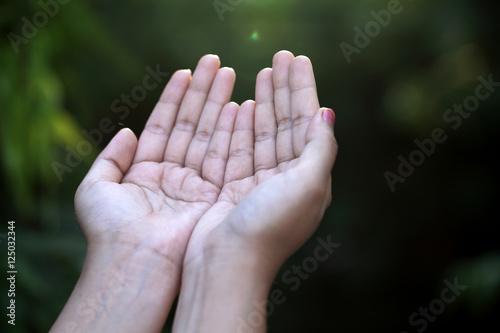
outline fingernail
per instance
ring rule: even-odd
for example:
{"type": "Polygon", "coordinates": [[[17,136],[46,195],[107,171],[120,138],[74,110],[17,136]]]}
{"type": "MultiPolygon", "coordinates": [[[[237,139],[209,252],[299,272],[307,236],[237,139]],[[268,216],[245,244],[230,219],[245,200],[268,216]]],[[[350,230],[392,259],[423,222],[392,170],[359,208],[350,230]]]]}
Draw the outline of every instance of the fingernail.
{"type": "Polygon", "coordinates": [[[322,116],[324,121],[330,125],[333,129],[335,122],[335,114],[333,110],[331,109],[325,109],[323,110],[323,114],[322,116]]]}

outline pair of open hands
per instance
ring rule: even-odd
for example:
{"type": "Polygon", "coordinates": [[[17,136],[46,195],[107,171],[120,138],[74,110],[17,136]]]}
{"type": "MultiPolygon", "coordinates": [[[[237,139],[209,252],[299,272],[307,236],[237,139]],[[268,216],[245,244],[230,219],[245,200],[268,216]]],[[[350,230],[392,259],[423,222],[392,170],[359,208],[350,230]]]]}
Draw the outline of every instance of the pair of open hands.
{"type": "Polygon", "coordinates": [[[279,268],[286,258],[299,248],[315,230],[331,200],[331,171],[337,152],[337,146],[333,133],[334,111],[320,108],[312,66],[308,58],[281,51],[274,56],[272,68],[263,69],[257,77],[255,102],[250,100],[240,106],[230,101],[235,79],[234,70],[220,67],[218,56],[207,55],[202,58],[193,74],[188,70],[177,71],[171,78],[152,113],[138,142],[132,131],[124,129],[117,134],[99,156],[78,189],[75,197],[76,213],[87,239],[89,251],[103,254],[110,248],[142,249],[167,259],[172,270],[173,284],[178,289],[183,269],[201,266],[208,255],[233,256],[242,249],[262,255],[270,269],[279,268]]]}

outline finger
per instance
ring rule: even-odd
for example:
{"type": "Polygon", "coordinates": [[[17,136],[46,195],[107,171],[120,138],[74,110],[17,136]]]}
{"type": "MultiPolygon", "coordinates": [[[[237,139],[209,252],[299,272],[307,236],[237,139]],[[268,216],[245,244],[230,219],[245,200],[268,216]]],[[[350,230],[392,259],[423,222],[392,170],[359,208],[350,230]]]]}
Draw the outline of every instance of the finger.
{"type": "Polygon", "coordinates": [[[241,106],[238,112],[231,140],[228,162],[227,163],[225,174],[224,184],[237,180],[252,176],[254,173],[253,163],[254,159],[254,119],[255,101],[246,101],[241,106]]]}
{"type": "Polygon", "coordinates": [[[300,156],[298,165],[302,167],[306,170],[314,170],[314,174],[319,182],[326,182],[329,178],[338,150],[338,146],[334,134],[333,126],[335,119],[335,115],[331,109],[322,108],[317,111],[310,123],[306,133],[306,144],[300,156]]]}
{"type": "Polygon", "coordinates": [[[117,183],[121,182],[124,176],[130,167],[136,151],[137,144],[137,140],[134,133],[129,128],[122,128],[113,138],[97,158],[85,178],[85,182],[93,183],[99,181],[105,181],[117,183]]]}
{"type": "Polygon", "coordinates": [[[293,135],[293,146],[295,156],[299,156],[304,148],[306,141],[306,130],[312,118],[320,107],[317,94],[316,87],[312,64],[308,58],[304,56],[299,56],[294,59],[290,67],[290,77],[289,77],[291,97],[292,131],[293,135]]]}
{"type": "Polygon", "coordinates": [[[202,165],[202,178],[207,180],[219,188],[222,188],[224,181],[224,176],[229,154],[229,149],[237,113],[239,108],[238,104],[234,103],[229,103],[224,106],[219,118],[202,165]]]}
{"type": "Polygon", "coordinates": [[[174,127],[166,148],[164,157],[164,161],[175,163],[184,166],[185,159],[189,145],[193,137],[197,127],[201,113],[205,104],[209,92],[220,65],[219,58],[214,55],[207,55],[201,58],[194,73],[188,89],[182,101],[179,112],[175,121],[174,127]]]}
{"type": "Polygon", "coordinates": [[[134,159],[134,163],[138,163],[144,161],[150,161],[159,162],[163,161],[164,152],[178,112],[181,102],[189,85],[191,74],[191,70],[181,70],[174,73],[164,90],[159,101],[152,112],[140,137],[136,155],[134,159]]]}
{"type": "Polygon", "coordinates": [[[185,166],[193,169],[201,173],[203,161],[206,154],[220,114],[222,109],[230,100],[234,85],[235,79],[235,74],[233,69],[229,68],[223,68],[218,71],[204,107],[194,136],[190,144],[186,157],[185,166]]]}
{"type": "Polygon", "coordinates": [[[260,170],[273,168],[277,166],[276,151],[276,135],[277,131],[276,118],[274,110],[273,76],[272,69],[266,68],[260,72],[257,77],[256,88],[255,126],[255,150],[254,167],[255,173],[260,170]]]}
{"type": "Polygon", "coordinates": [[[273,73],[274,99],[277,127],[276,150],[277,162],[278,164],[282,162],[292,160],[295,156],[293,149],[291,112],[290,105],[289,69],[290,65],[294,58],[293,54],[287,51],[280,51],[275,56],[273,60],[273,73]]]}

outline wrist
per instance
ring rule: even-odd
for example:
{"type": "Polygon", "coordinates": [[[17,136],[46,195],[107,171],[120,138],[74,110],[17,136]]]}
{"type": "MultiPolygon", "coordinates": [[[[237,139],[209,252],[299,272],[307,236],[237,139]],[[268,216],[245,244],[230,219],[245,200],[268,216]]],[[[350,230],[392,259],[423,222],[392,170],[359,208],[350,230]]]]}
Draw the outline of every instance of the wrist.
{"type": "Polygon", "coordinates": [[[199,332],[203,331],[218,332],[231,332],[248,331],[249,326],[253,332],[265,332],[266,326],[266,307],[269,291],[279,266],[273,263],[269,262],[268,258],[255,251],[247,251],[243,248],[233,249],[219,247],[217,248],[207,248],[203,255],[185,264],[182,279],[182,287],[174,325],[174,332],[199,332]]]}
{"type": "Polygon", "coordinates": [[[102,246],[89,246],[81,276],[67,304],[51,330],[53,332],[79,332],[112,331],[129,332],[144,331],[151,332],[160,331],[178,291],[180,272],[168,259],[147,249],[108,245],[102,246]]]}
{"type": "Polygon", "coordinates": [[[198,244],[193,252],[189,246],[183,264],[183,272],[191,270],[196,271],[208,266],[218,265],[231,267],[231,265],[239,266],[241,262],[245,262],[247,267],[251,266],[254,270],[255,278],[263,279],[267,278],[272,280],[275,275],[269,276],[269,272],[277,272],[287,257],[273,247],[267,239],[251,237],[244,235],[239,235],[229,228],[225,228],[215,229],[204,239],[202,244],[198,244]]]}

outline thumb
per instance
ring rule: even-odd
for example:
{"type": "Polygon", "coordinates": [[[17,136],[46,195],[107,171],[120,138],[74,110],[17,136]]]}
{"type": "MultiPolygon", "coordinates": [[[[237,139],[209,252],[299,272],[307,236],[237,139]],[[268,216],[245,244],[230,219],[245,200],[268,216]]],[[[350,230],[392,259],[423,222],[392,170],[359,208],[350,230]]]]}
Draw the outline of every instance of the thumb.
{"type": "Polygon", "coordinates": [[[327,178],[329,177],[338,151],[338,146],[334,134],[335,113],[330,109],[321,107],[311,120],[306,133],[306,144],[299,160],[299,164],[303,164],[308,170],[314,170],[314,172],[327,178]]]}
{"type": "Polygon", "coordinates": [[[89,181],[93,183],[97,181],[104,181],[120,183],[124,175],[129,169],[136,151],[137,143],[137,139],[132,131],[128,128],[124,128],[117,133],[97,158],[85,178],[85,181],[89,181]]]}

